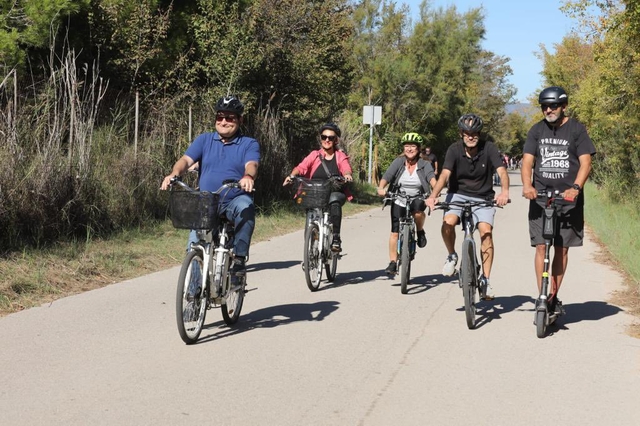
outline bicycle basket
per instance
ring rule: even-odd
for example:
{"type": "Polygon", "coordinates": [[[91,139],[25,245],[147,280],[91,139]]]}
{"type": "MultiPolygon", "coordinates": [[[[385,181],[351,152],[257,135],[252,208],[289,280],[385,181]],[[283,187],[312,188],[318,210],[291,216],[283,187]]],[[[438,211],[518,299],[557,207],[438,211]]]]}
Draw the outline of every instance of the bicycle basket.
{"type": "Polygon", "coordinates": [[[217,228],[219,219],[218,213],[219,195],[211,192],[172,191],[170,194],[170,207],[172,223],[175,228],[184,229],[212,229],[217,228]]]}
{"type": "Polygon", "coordinates": [[[328,204],[332,189],[330,180],[300,180],[294,199],[297,205],[307,209],[310,208],[323,208],[328,204]]]}

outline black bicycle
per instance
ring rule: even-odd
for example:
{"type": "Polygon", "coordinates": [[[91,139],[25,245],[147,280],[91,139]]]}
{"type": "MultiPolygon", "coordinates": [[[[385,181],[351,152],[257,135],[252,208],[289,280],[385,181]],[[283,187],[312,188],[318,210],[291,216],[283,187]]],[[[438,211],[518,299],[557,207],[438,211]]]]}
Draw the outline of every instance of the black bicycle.
{"type": "Polygon", "coordinates": [[[295,176],[296,185],[295,203],[306,210],[306,222],[304,238],[303,267],[308,288],[312,291],[317,291],[321,282],[323,266],[325,271],[328,282],[333,282],[336,275],[338,261],[341,257],[341,253],[330,250],[333,237],[333,225],[330,220],[329,207],[329,200],[332,191],[346,181],[340,176],[334,176],[328,179],[316,180],[295,176]]]}
{"type": "Polygon", "coordinates": [[[486,296],[487,288],[487,282],[481,279],[482,275],[482,269],[477,256],[476,245],[473,234],[477,228],[473,213],[473,209],[479,207],[499,207],[494,200],[484,200],[482,201],[462,201],[440,202],[436,205],[435,209],[448,210],[452,207],[458,207],[462,208],[461,222],[464,233],[464,238],[462,244],[460,266],[458,273],[459,279],[459,284],[463,292],[465,310],[466,322],[469,329],[474,329],[476,325],[476,316],[478,297],[483,300],[486,296]]]}
{"type": "Polygon", "coordinates": [[[424,199],[423,195],[414,196],[410,196],[400,190],[400,191],[386,194],[383,207],[389,202],[392,204],[397,200],[403,200],[406,207],[404,216],[399,218],[399,231],[397,247],[397,257],[398,269],[400,272],[401,285],[400,287],[402,295],[407,293],[407,286],[410,282],[411,262],[414,259],[416,251],[416,228],[415,221],[410,208],[411,204],[414,199],[424,199]]]}
{"type": "Polygon", "coordinates": [[[547,327],[555,322],[558,317],[563,313],[562,309],[550,309],[549,297],[550,283],[550,249],[553,245],[553,242],[556,235],[557,227],[556,223],[559,209],[570,201],[564,197],[558,190],[538,191],[538,198],[545,200],[545,206],[543,212],[543,225],[542,232],[545,243],[545,251],[539,298],[536,300],[535,310],[534,325],[536,325],[536,333],[538,338],[542,338],[546,336],[547,327]]]}
{"type": "Polygon", "coordinates": [[[201,334],[207,310],[213,307],[220,307],[224,321],[228,325],[233,325],[238,321],[246,292],[246,277],[238,277],[237,282],[233,283],[229,271],[234,257],[233,244],[234,226],[225,216],[218,213],[221,193],[223,198],[231,188],[240,188],[238,181],[226,181],[216,192],[196,191],[175,177],[171,181],[170,205],[173,226],[177,228],[196,230],[197,242],[191,244],[182,265],[179,276],[176,297],[176,317],[179,334],[186,344],[194,344],[201,334]],[[183,187],[184,191],[172,190],[175,185],[183,187]]]}

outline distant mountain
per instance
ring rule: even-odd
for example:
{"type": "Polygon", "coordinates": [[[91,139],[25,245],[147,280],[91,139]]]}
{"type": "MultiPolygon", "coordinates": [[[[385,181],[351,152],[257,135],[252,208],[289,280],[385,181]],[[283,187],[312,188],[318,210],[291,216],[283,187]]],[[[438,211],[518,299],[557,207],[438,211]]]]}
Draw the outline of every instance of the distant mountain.
{"type": "Polygon", "coordinates": [[[538,112],[537,108],[533,105],[529,103],[514,103],[506,105],[505,110],[507,114],[516,113],[520,114],[528,118],[535,116],[538,112]]]}

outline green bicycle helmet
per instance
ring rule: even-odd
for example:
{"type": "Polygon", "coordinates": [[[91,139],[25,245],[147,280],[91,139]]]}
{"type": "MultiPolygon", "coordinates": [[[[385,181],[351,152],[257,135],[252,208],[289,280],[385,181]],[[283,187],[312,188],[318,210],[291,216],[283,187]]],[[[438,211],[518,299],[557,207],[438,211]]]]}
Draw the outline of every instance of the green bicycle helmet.
{"type": "Polygon", "coordinates": [[[402,138],[401,141],[403,145],[408,144],[413,144],[419,146],[423,143],[423,139],[421,135],[417,133],[412,132],[410,133],[405,133],[402,138]]]}

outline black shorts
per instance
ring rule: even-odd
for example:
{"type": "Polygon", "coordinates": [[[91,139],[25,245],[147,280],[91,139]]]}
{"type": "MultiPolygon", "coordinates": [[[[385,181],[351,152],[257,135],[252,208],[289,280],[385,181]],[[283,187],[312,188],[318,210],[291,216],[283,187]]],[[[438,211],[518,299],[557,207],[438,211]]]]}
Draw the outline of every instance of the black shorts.
{"type": "MultiPolygon", "coordinates": [[[[406,208],[393,203],[391,209],[391,233],[399,233],[399,221],[401,217],[404,217],[406,208]]],[[[410,209],[411,213],[422,212],[426,210],[426,204],[424,200],[425,199],[417,198],[413,199],[410,205],[410,209]]]]}
{"type": "MultiPolygon", "coordinates": [[[[558,214],[556,221],[556,235],[553,242],[553,246],[570,247],[578,247],[583,245],[584,233],[584,206],[583,202],[579,202],[576,206],[569,210],[558,214]]],[[[544,208],[538,204],[535,200],[531,200],[528,215],[531,246],[544,245],[545,241],[542,235],[544,208]]]]}

